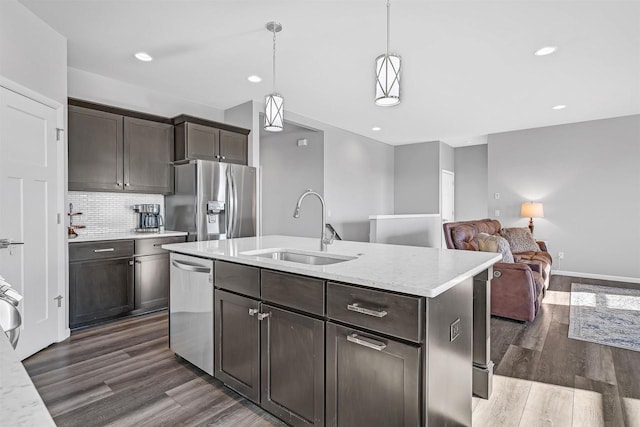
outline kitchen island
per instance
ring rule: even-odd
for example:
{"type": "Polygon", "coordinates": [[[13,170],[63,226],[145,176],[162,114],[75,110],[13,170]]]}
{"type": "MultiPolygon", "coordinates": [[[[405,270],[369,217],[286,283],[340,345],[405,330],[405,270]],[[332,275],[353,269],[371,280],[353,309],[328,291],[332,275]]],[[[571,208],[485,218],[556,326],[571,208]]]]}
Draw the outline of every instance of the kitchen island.
{"type": "MultiPolygon", "coordinates": [[[[492,265],[501,259],[498,254],[342,241],[329,245],[327,252],[320,252],[318,239],[277,236],[163,245],[172,253],[172,269],[170,311],[170,329],[177,328],[189,309],[172,293],[189,285],[186,274],[209,273],[214,329],[212,371],[215,377],[291,425],[471,425],[471,391],[483,397],[490,395],[492,364],[489,359],[488,306],[492,265]]],[[[180,335],[171,335],[171,348],[182,357],[179,347],[180,335]]],[[[200,291],[197,311],[202,311],[205,294],[200,291]]]]}

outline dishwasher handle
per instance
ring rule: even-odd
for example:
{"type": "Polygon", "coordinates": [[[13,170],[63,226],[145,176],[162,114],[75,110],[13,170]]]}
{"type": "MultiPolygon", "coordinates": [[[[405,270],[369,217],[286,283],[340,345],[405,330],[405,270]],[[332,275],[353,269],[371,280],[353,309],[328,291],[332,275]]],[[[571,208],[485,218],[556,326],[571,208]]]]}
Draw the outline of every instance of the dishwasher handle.
{"type": "Polygon", "coordinates": [[[185,263],[174,260],[172,260],[172,265],[177,268],[183,270],[191,272],[201,273],[205,273],[208,274],[211,272],[211,268],[190,264],[185,263]]]}

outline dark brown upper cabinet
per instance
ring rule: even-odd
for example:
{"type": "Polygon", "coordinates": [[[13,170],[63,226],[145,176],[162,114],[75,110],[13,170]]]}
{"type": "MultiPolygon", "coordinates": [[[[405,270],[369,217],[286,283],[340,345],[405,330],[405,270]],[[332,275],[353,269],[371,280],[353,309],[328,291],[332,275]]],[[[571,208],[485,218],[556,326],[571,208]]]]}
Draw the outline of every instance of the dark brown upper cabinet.
{"type": "Polygon", "coordinates": [[[175,160],[189,160],[198,159],[245,165],[248,165],[248,130],[225,124],[183,115],[174,119],[176,148],[175,155],[175,160]]]}
{"type": "Polygon", "coordinates": [[[173,190],[173,173],[174,137],[173,126],[168,119],[160,118],[156,120],[144,118],[145,114],[135,114],[143,117],[132,117],[114,108],[105,107],[101,110],[71,104],[68,111],[69,121],[68,149],[69,159],[68,164],[69,190],[88,191],[123,191],[149,193],[170,194],[173,190]]]}

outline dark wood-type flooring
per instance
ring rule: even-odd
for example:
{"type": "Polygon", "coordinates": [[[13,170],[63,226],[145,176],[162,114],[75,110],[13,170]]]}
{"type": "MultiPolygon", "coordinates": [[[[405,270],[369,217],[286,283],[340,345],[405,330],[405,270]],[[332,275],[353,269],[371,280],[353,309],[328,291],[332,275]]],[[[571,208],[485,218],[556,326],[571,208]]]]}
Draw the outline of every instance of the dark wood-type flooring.
{"type": "MultiPolygon", "coordinates": [[[[168,348],[166,311],[75,332],[64,342],[53,345],[23,362],[58,426],[170,426],[189,425],[242,426],[282,426],[280,421],[188,363],[176,358],[168,348]]],[[[492,358],[496,365],[493,396],[490,400],[474,399],[473,426],[640,426],[640,353],[568,338],[570,283],[603,283],[603,281],[554,276],[540,313],[534,322],[527,324],[492,317],[492,358]]]]}

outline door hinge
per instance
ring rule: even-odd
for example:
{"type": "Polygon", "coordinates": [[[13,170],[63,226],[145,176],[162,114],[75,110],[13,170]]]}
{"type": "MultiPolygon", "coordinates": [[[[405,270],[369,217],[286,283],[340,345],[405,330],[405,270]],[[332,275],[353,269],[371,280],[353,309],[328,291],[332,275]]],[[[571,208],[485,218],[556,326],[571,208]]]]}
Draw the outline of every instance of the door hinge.
{"type": "Polygon", "coordinates": [[[56,297],[52,299],[57,300],[57,306],[59,309],[62,305],[61,306],[61,301],[63,298],[63,296],[59,295],[56,297]]]}
{"type": "Polygon", "coordinates": [[[60,128],[56,128],[56,141],[61,141],[61,134],[64,130],[65,129],[60,128]]]}

